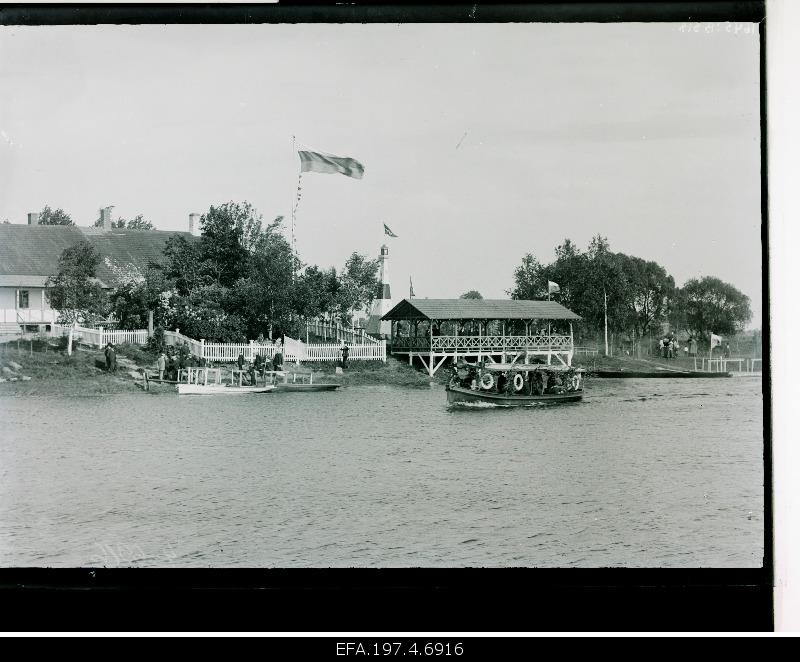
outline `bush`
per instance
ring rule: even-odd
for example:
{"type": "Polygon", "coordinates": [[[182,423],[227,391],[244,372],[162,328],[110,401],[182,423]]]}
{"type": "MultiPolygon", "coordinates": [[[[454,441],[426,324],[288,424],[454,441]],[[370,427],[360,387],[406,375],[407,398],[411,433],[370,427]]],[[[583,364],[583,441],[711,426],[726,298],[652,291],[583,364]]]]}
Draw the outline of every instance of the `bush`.
{"type": "Polygon", "coordinates": [[[157,326],[144,347],[149,351],[156,354],[156,355],[164,351],[165,346],[164,339],[164,328],[161,326],[157,326]]]}

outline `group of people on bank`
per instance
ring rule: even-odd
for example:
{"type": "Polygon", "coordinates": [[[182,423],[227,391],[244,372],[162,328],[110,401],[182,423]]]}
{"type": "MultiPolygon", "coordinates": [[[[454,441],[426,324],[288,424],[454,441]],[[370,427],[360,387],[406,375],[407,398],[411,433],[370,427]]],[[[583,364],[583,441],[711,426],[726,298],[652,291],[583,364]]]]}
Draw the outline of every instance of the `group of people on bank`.
{"type": "Polygon", "coordinates": [[[187,342],[185,341],[175,347],[170,346],[160,353],[157,360],[157,365],[159,376],[159,380],[178,381],[180,371],[192,366],[200,365],[201,359],[196,359],[192,354],[187,342]]]}
{"type": "MultiPolygon", "coordinates": [[[[158,380],[163,381],[180,381],[181,371],[189,367],[201,366],[206,364],[204,359],[193,356],[187,341],[174,347],[168,346],[159,355],[156,361],[158,372],[158,380]]],[[[264,377],[268,371],[278,372],[283,370],[284,357],[282,349],[282,342],[279,338],[275,344],[275,350],[271,358],[257,353],[251,360],[245,359],[244,352],[240,352],[236,360],[236,365],[243,378],[243,385],[256,385],[257,380],[264,377]]],[[[110,342],[105,350],[107,366],[116,365],[114,346],[110,342]]],[[[350,349],[345,343],[339,351],[341,356],[340,364],[343,369],[347,367],[350,349]]]]}
{"type": "MultiPolygon", "coordinates": [[[[659,342],[659,347],[662,358],[669,359],[679,358],[682,352],[684,356],[692,358],[698,356],[698,344],[697,340],[694,336],[690,336],[682,348],[675,335],[671,334],[663,337],[659,342]]],[[[722,354],[725,358],[729,358],[731,355],[730,343],[726,343],[724,347],[720,347],[722,354]]]]}

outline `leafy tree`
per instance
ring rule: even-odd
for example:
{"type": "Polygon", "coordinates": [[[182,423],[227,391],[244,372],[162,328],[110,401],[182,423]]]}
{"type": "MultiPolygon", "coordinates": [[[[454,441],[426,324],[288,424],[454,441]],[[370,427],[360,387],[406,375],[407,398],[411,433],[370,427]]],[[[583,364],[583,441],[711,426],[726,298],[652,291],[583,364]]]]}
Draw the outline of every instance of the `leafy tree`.
{"type": "Polygon", "coordinates": [[[749,298],[732,285],[714,277],[705,277],[687,281],[682,290],[682,296],[685,302],[685,315],[688,328],[702,337],[708,337],[712,333],[723,335],[731,335],[742,330],[752,317],[749,298]]]}
{"type": "Polygon", "coordinates": [[[513,299],[528,299],[532,300],[537,299],[546,298],[547,294],[547,286],[546,279],[543,279],[543,266],[532,254],[528,253],[522,259],[522,264],[515,269],[514,274],[515,287],[509,292],[513,299]]]}
{"type": "Polygon", "coordinates": [[[663,267],[652,261],[646,261],[641,258],[618,254],[619,265],[625,277],[626,287],[623,296],[622,305],[627,313],[627,318],[635,339],[642,338],[655,329],[656,325],[666,319],[675,288],[674,280],[663,267]]]}
{"type": "Polygon", "coordinates": [[[107,296],[95,278],[96,268],[100,261],[100,257],[88,241],[81,241],[63,251],[59,259],[57,272],[49,277],[46,282],[49,302],[54,309],[59,311],[59,320],[64,323],[83,322],[91,322],[104,317],[107,311],[107,296]]]}
{"type": "Polygon", "coordinates": [[[47,205],[46,205],[39,214],[39,225],[63,225],[70,226],[75,225],[70,216],[60,208],[53,210],[47,205]]]}
{"type": "Polygon", "coordinates": [[[238,203],[230,202],[216,207],[212,206],[201,218],[202,237],[199,247],[200,264],[198,266],[200,272],[212,278],[214,282],[229,287],[246,274],[247,258],[261,232],[261,222],[260,217],[249,203],[238,203]]]}
{"type": "Polygon", "coordinates": [[[460,295],[459,299],[471,299],[482,300],[483,296],[476,290],[471,290],[460,295]]]}
{"type": "Polygon", "coordinates": [[[380,284],[378,280],[379,260],[375,259],[370,260],[366,256],[354,252],[346,261],[343,271],[339,277],[340,285],[338,293],[337,312],[341,321],[345,323],[351,323],[353,312],[370,306],[377,293],[380,284]]]}
{"type": "MultiPolygon", "coordinates": [[[[115,221],[111,221],[111,227],[117,229],[140,230],[153,230],[154,227],[151,221],[144,219],[143,214],[139,214],[132,219],[127,219],[120,217],[115,221]]],[[[94,227],[102,227],[102,216],[94,222],[94,227]]]]}

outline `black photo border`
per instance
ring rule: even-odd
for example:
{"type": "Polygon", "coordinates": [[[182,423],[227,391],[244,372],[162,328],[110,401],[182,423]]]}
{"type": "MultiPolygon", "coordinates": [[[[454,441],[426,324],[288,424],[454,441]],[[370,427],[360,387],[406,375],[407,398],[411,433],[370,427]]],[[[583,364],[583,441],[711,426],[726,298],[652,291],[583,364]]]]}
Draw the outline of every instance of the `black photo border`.
{"type": "Polygon", "coordinates": [[[6,4],[0,7],[0,25],[66,25],[215,23],[586,22],[758,22],[760,30],[762,257],[764,392],[764,566],[757,569],[624,569],[461,568],[445,569],[84,569],[0,568],[0,599],[6,631],[352,631],[542,632],[587,631],[766,631],[773,630],[773,511],[770,352],[766,100],[766,9],[763,1],[722,1],[696,2],[445,3],[429,5],[391,3],[173,4],[6,4]]]}

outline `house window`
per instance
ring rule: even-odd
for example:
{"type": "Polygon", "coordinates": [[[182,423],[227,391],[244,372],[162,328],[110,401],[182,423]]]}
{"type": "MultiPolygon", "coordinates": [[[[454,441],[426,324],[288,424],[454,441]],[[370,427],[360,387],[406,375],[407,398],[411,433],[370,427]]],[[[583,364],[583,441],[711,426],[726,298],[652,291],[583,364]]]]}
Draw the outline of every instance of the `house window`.
{"type": "Polygon", "coordinates": [[[29,291],[25,290],[20,290],[18,293],[18,308],[22,309],[26,309],[30,307],[29,300],[29,291]]]}

